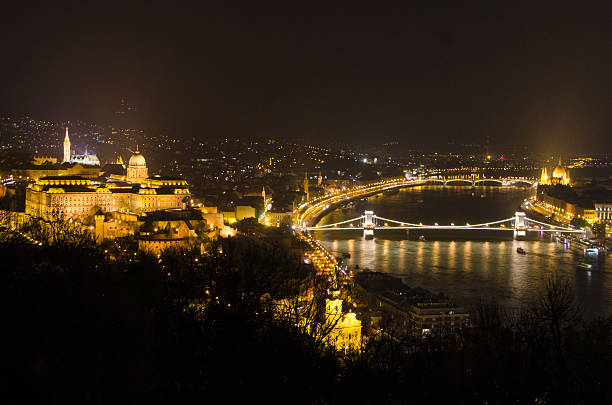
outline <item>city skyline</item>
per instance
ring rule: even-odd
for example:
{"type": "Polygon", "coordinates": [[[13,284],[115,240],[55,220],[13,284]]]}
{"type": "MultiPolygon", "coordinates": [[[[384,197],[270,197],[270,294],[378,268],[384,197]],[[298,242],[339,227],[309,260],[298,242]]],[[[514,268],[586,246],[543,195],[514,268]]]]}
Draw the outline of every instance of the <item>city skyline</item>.
{"type": "Polygon", "coordinates": [[[122,99],[129,99],[136,126],[178,137],[207,140],[222,137],[246,136],[362,143],[395,140],[418,148],[450,143],[482,144],[488,135],[494,145],[522,145],[538,151],[567,154],[577,150],[611,150],[609,99],[611,56],[605,52],[612,38],[604,8],[555,5],[555,9],[526,5],[478,7],[474,6],[378,8],[266,9],[262,6],[209,5],[194,9],[123,7],[119,10],[80,6],[66,10],[60,7],[35,13],[13,6],[3,47],[11,62],[2,65],[5,93],[0,105],[3,114],[28,114],[44,119],[113,121],[122,99]]]}
{"type": "Polygon", "coordinates": [[[6,403],[241,403],[354,404],[612,403],[612,288],[612,82],[610,6],[538,3],[330,4],[326,3],[207,2],[34,4],[14,2],[3,8],[0,121],[0,295],[4,300],[6,387],[1,396],[6,403]]]}

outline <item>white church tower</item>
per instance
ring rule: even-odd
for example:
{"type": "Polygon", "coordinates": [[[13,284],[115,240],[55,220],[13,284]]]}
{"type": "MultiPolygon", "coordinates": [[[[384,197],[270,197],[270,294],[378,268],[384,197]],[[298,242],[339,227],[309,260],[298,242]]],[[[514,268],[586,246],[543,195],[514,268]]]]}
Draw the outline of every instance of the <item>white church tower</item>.
{"type": "Polygon", "coordinates": [[[68,132],[68,127],[66,127],[66,133],[63,146],[64,147],[63,154],[63,162],[69,162],[71,158],[71,151],[70,146],[71,148],[68,132]]]}

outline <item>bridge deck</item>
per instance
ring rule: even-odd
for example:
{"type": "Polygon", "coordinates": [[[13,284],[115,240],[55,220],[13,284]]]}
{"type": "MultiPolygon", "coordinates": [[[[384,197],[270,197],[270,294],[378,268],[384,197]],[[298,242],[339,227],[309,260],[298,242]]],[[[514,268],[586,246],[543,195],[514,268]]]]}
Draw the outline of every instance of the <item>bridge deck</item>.
{"type": "MultiPolygon", "coordinates": [[[[394,227],[378,226],[373,228],[371,227],[363,228],[365,227],[306,227],[306,231],[328,231],[351,230],[362,230],[366,229],[387,230],[400,230],[423,229],[450,230],[484,230],[507,231],[515,231],[516,229],[512,227],[505,228],[503,227],[476,227],[454,226],[403,226],[394,227]]],[[[539,232],[548,232],[571,233],[582,233],[582,230],[545,229],[535,228],[525,228],[520,231],[539,232]]]]}

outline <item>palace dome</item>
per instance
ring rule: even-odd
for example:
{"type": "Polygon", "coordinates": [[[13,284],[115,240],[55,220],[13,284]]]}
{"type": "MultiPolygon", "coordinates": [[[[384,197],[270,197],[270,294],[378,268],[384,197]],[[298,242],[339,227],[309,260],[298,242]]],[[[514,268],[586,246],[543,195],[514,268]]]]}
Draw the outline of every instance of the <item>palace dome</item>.
{"type": "Polygon", "coordinates": [[[129,166],[132,167],[146,167],[146,161],[143,155],[136,151],[135,154],[130,157],[129,162],[129,166]]]}
{"type": "Polygon", "coordinates": [[[566,172],[565,168],[561,165],[561,161],[559,161],[559,163],[555,168],[552,175],[553,178],[563,178],[566,176],[566,172]]]}

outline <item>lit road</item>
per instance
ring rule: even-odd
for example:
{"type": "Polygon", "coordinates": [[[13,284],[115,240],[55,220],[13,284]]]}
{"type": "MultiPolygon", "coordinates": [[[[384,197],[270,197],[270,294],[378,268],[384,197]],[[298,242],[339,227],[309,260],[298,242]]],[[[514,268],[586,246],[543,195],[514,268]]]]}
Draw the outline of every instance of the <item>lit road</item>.
{"type": "Polygon", "coordinates": [[[314,266],[317,272],[329,277],[330,282],[337,285],[337,276],[339,271],[342,275],[346,275],[345,269],[340,266],[335,257],[307,232],[306,228],[312,220],[334,205],[356,198],[367,195],[382,192],[387,189],[401,187],[421,185],[428,182],[428,180],[409,180],[404,177],[379,181],[372,183],[355,187],[345,190],[339,190],[333,194],[329,194],[307,202],[303,204],[295,210],[293,214],[294,226],[301,238],[312,247],[313,251],[306,254],[306,259],[310,261],[314,266]]]}
{"type": "Polygon", "coordinates": [[[295,210],[293,217],[296,228],[300,229],[309,225],[311,221],[332,206],[352,199],[371,194],[379,193],[385,190],[400,187],[423,185],[431,180],[410,180],[403,178],[389,179],[354,187],[346,190],[338,190],[337,192],[320,197],[303,204],[295,210]]]}

